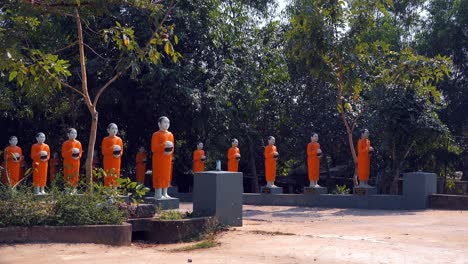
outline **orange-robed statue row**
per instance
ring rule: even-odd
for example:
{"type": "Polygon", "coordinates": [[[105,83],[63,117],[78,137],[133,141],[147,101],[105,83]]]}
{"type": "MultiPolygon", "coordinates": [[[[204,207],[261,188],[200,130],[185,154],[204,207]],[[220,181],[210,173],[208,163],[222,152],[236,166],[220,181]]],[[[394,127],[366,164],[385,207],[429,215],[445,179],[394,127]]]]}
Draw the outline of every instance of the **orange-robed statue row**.
{"type": "MultiPolygon", "coordinates": [[[[160,199],[170,198],[167,192],[172,176],[172,162],[174,150],[174,135],[168,131],[170,120],[164,116],[158,119],[159,131],[153,133],[151,143],[153,174],[153,186],[155,190],[155,198],[160,199]]],[[[106,173],[104,181],[106,187],[116,187],[120,173],[121,157],[123,153],[123,143],[121,138],[117,136],[118,126],[112,122],[107,128],[109,136],[103,139],[101,148],[104,159],[103,166],[106,173]]],[[[77,131],[71,127],[67,132],[68,140],[63,143],[61,152],[63,160],[64,176],[65,182],[72,186],[75,194],[79,177],[80,159],[82,155],[82,145],[77,139],[77,131]]],[[[36,194],[45,194],[44,189],[47,179],[48,162],[50,158],[50,147],[45,143],[45,134],[41,132],[36,135],[37,143],[31,147],[31,157],[33,161],[33,184],[36,194]]],[[[7,180],[6,182],[11,186],[15,186],[21,178],[21,164],[24,159],[21,148],[17,147],[18,139],[14,136],[9,139],[10,145],[4,151],[4,161],[3,165],[7,180]]],[[[357,147],[358,151],[358,176],[361,186],[367,187],[370,168],[370,154],[373,150],[368,139],[369,133],[367,129],[362,131],[357,147]]],[[[307,154],[308,176],[310,183],[310,187],[318,187],[320,160],[322,155],[317,133],[312,133],[311,142],[307,145],[307,154]]],[[[270,136],[264,151],[265,165],[265,176],[267,183],[267,187],[273,187],[276,175],[276,164],[279,154],[275,145],[275,138],[270,136]]],[[[227,154],[228,160],[228,171],[237,172],[239,162],[241,157],[237,139],[232,139],[230,148],[227,154]]],[[[138,182],[143,183],[146,169],[146,161],[147,157],[144,148],[141,147],[136,157],[136,174],[138,182]]],[[[193,172],[199,172],[204,171],[205,153],[203,149],[203,143],[199,142],[193,154],[193,172]]],[[[51,168],[55,166],[52,160],[59,161],[55,156],[51,161],[51,168]]]]}
{"type": "MultiPolygon", "coordinates": [[[[370,145],[370,141],[368,138],[369,133],[367,129],[361,131],[361,136],[357,144],[358,154],[358,172],[359,186],[364,187],[369,187],[368,182],[370,171],[370,155],[374,150],[370,145]]],[[[312,133],[311,140],[307,147],[307,156],[308,176],[310,183],[309,187],[319,187],[318,182],[320,174],[320,160],[322,156],[322,151],[318,142],[318,133],[312,133]]],[[[276,176],[276,164],[279,154],[275,145],[275,138],[271,136],[268,139],[268,144],[265,148],[264,152],[265,164],[265,176],[267,184],[265,185],[268,187],[275,187],[274,183],[276,176]]],[[[228,171],[237,172],[238,170],[238,164],[241,156],[238,146],[238,139],[232,139],[232,146],[228,152],[228,171]]]]}

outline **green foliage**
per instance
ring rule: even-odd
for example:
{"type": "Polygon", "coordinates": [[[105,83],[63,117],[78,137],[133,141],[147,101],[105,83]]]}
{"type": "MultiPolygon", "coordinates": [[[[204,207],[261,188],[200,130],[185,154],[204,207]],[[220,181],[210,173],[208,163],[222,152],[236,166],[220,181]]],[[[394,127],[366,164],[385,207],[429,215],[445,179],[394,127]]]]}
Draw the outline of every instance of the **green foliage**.
{"type": "Polygon", "coordinates": [[[81,195],[71,195],[67,193],[57,191],[57,189],[52,190],[48,196],[40,197],[33,195],[29,188],[19,188],[15,191],[1,186],[0,201],[0,214],[3,216],[0,220],[0,227],[11,226],[22,226],[45,225],[61,226],[82,225],[121,224],[125,219],[124,212],[120,210],[117,204],[110,204],[102,196],[89,194],[81,195]]]}
{"type": "Polygon", "coordinates": [[[179,220],[183,218],[183,214],[181,212],[174,210],[165,210],[167,211],[162,211],[159,217],[162,220],[179,220]]]}
{"type": "Polygon", "coordinates": [[[177,248],[170,251],[176,252],[193,251],[193,250],[210,248],[218,246],[221,243],[214,241],[216,240],[204,240],[206,241],[199,242],[195,244],[189,246],[185,246],[180,248],[177,248]]]}
{"type": "Polygon", "coordinates": [[[335,194],[348,194],[350,193],[350,189],[345,185],[336,185],[335,188],[336,189],[332,192],[335,194]]]}
{"type": "Polygon", "coordinates": [[[122,195],[129,195],[134,203],[138,203],[142,201],[145,194],[149,191],[150,191],[150,188],[146,187],[142,184],[138,184],[137,182],[132,182],[130,178],[126,177],[128,178],[121,178],[117,179],[117,180],[119,191],[122,195]]]}

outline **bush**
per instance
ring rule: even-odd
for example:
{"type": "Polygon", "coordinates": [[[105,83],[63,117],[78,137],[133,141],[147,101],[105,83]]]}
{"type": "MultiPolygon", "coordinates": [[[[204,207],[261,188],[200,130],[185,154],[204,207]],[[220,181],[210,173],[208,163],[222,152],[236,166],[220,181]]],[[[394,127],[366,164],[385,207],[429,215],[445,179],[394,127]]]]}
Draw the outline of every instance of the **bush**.
{"type": "Polygon", "coordinates": [[[30,188],[18,188],[16,191],[2,185],[0,188],[0,227],[11,226],[22,226],[45,225],[61,226],[80,225],[122,224],[125,220],[125,212],[119,209],[119,203],[109,203],[106,198],[98,194],[71,195],[67,192],[61,192],[56,189],[51,190],[50,195],[38,197],[32,194],[30,188]]]}

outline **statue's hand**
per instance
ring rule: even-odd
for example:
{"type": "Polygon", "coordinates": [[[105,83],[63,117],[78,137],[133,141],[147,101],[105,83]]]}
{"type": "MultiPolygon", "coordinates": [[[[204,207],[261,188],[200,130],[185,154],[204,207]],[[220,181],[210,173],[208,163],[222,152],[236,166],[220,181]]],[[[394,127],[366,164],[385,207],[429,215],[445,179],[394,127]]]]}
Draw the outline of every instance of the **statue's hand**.
{"type": "Polygon", "coordinates": [[[40,154],[41,160],[47,160],[48,157],[48,153],[45,151],[40,151],[40,154]]]}
{"type": "Polygon", "coordinates": [[[114,145],[113,148],[113,155],[115,158],[119,158],[120,156],[121,151],[121,147],[118,145],[114,145]]]}
{"type": "Polygon", "coordinates": [[[172,142],[170,141],[166,141],[165,145],[164,154],[166,155],[170,155],[172,153],[174,146],[172,142]]]}

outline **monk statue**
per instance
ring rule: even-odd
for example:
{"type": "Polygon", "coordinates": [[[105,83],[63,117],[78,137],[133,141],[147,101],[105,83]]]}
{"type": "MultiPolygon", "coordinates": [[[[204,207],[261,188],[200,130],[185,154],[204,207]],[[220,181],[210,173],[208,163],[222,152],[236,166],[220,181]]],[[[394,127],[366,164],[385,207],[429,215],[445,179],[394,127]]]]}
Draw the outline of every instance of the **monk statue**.
{"type": "Polygon", "coordinates": [[[44,143],[46,138],[45,134],[41,132],[36,134],[36,139],[37,143],[32,146],[31,151],[31,156],[33,163],[33,179],[34,193],[38,195],[42,195],[46,194],[45,189],[47,178],[48,162],[50,158],[50,149],[48,145],[44,143]]]}
{"type": "Polygon", "coordinates": [[[136,155],[136,179],[139,184],[144,184],[145,178],[146,168],[147,156],[145,148],[142,145],[139,149],[137,154],[136,155]]]}
{"type": "Polygon", "coordinates": [[[172,133],[168,131],[170,124],[170,120],[165,116],[161,116],[158,120],[159,131],[153,133],[151,143],[151,148],[153,155],[152,159],[153,175],[153,186],[155,189],[155,199],[167,199],[172,198],[167,193],[168,187],[169,189],[172,173],[172,162],[174,150],[174,137],[172,133]]]}
{"type": "Polygon", "coordinates": [[[117,179],[120,178],[120,174],[121,158],[123,154],[123,143],[121,138],[117,136],[118,130],[116,123],[112,123],[107,126],[107,131],[109,135],[103,139],[101,149],[103,157],[103,164],[104,170],[106,174],[104,178],[104,185],[107,187],[112,187],[116,188],[118,184],[117,183],[117,179]]]}
{"type": "Polygon", "coordinates": [[[204,146],[202,142],[199,142],[197,145],[197,151],[196,149],[193,153],[193,172],[203,172],[204,170],[204,163],[206,159],[205,153],[203,149],[203,145],[204,146]]]}
{"type": "Polygon", "coordinates": [[[239,162],[241,157],[239,148],[238,147],[238,140],[235,138],[234,137],[231,141],[231,147],[228,152],[228,171],[233,172],[238,172],[238,168],[239,162]]]}
{"type": "Polygon", "coordinates": [[[4,152],[5,170],[7,180],[7,184],[12,187],[16,186],[16,185],[20,179],[20,167],[23,160],[22,149],[17,146],[18,140],[16,136],[11,136],[9,139],[9,146],[5,148],[4,152]]]}
{"type": "Polygon", "coordinates": [[[80,163],[80,159],[82,156],[82,146],[80,141],[76,140],[77,135],[77,131],[73,128],[69,128],[67,132],[68,140],[63,143],[62,148],[63,167],[64,175],[64,182],[73,188],[72,194],[77,194],[77,189],[79,178],[80,163]]]}
{"type": "Polygon", "coordinates": [[[277,187],[274,183],[276,175],[276,162],[279,156],[279,154],[275,145],[275,139],[273,136],[269,136],[268,139],[268,146],[266,146],[264,151],[265,165],[265,176],[267,183],[266,187],[277,187]]]}
{"type": "Polygon", "coordinates": [[[361,131],[361,136],[358,142],[358,163],[357,168],[358,166],[358,171],[359,187],[371,187],[368,185],[368,181],[370,173],[370,154],[375,150],[371,147],[371,143],[368,137],[370,132],[366,129],[361,131]]]}
{"type": "Polygon", "coordinates": [[[308,176],[310,183],[309,187],[313,187],[317,188],[321,186],[319,184],[318,186],[320,163],[320,159],[322,155],[322,152],[320,148],[320,144],[318,142],[318,135],[317,133],[313,133],[311,138],[311,142],[308,144],[307,148],[307,152],[308,160],[307,158],[308,168],[308,176]]]}

